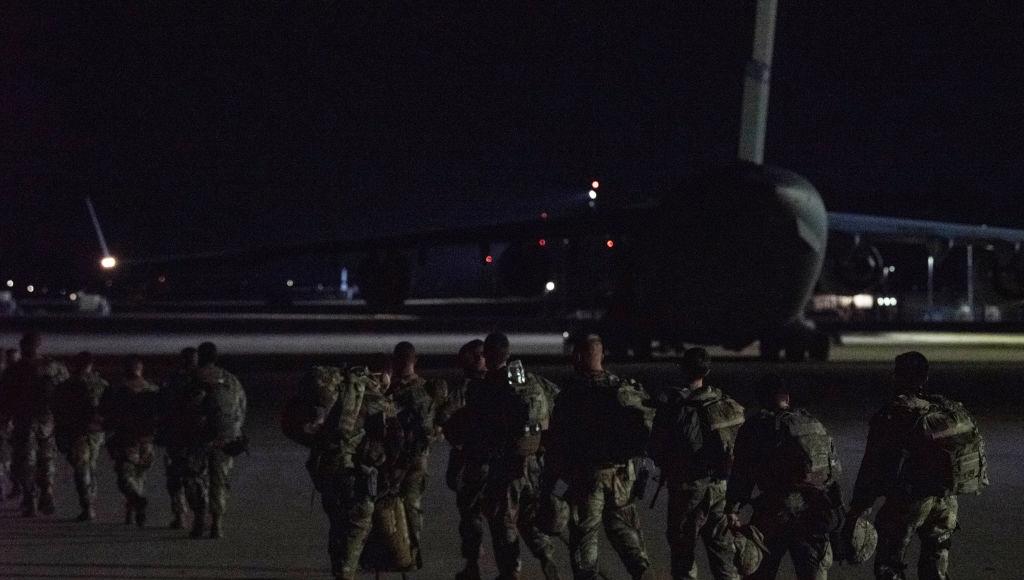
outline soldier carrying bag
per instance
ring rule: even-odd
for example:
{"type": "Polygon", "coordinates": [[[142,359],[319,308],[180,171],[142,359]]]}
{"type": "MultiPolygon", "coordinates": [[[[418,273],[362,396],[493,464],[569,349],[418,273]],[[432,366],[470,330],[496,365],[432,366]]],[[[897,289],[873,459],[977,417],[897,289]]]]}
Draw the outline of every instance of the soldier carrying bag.
{"type": "Polygon", "coordinates": [[[930,403],[926,408],[919,409],[913,439],[909,451],[909,457],[900,474],[900,480],[913,491],[934,495],[948,494],[952,495],[976,494],[989,485],[987,462],[983,440],[975,422],[962,404],[936,395],[925,395],[921,397],[930,403]]]}
{"type": "Polygon", "coordinates": [[[698,404],[695,415],[700,420],[701,442],[700,448],[694,450],[699,464],[704,466],[716,476],[725,477],[731,470],[731,465],[735,440],[739,429],[745,421],[744,408],[736,401],[726,396],[698,404]]]}
{"type": "Polygon", "coordinates": [[[769,467],[773,481],[784,488],[810,487],[823,490],[833,473],[832,440],[822,423],[803,410],[780,412],[776,417],[777,448],[769,467]]]}
{"type": "Polygon", "coordinates": [[[508,381],[513,392],[509,412],[511,423],[512,451],[517,456],[526,457],[536,454],[539,450],[543,431],[548,429],[552,410],[549,400],[549,396],[540,380],[533,376],[527,375],[521,361],[516,360],[508,364],[508,381]]]}

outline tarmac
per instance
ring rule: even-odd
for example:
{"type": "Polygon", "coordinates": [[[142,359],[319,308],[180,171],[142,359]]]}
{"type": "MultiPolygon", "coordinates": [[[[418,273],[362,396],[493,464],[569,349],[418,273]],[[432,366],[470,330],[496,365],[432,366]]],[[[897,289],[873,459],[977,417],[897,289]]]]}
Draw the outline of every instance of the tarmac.
{"type": "MultiPolygon", "coordinates": [[[[115,486],[112,464],[104,452],[99,471],[99,520],[94,523],[74,523],[78,510],[70,469],[62,457],[59,462],[55,516],[20,519],[14,502],[0,505],[0,578],[328,578],[327,522],[303,465],[307,451],[282,436],[277,425],[280,409],[309,360],[282,356],[273,367],[250,364],[254,359],[235,355],[223,363],[240,376],[250,396],[251,408],[246,430],[253,443],[251,455],[238,458],[226,526],[227,537],[220,540],[189,540],[186,532],[166,529],[170,517],[161,457],[149,473],[150,525],[143,529],[122,525],[123,501],[115,486]]],[[[1024,509],[1024,384],[1019,345],[978,345],[942,346],[947,358],[957,351],[965,362],[939,362],[933,366],[931,388],[963,400],[976,415],[987,445],[992,485],[980,496],[961,497],[961,525],[953,540],[950,574],[956,578],[1020,579],[1024,574],[1024,544],[1020,539],[1024,509]]],[[[839,347],[832,363],[770,364],[744,359],[718,361],[709,380],[748,404],[751,383],[764,372],[778,372],[794,386],[796,400],[816,413],[834,434],[844,468],[844,489],[848,498],[864,446],[868,419],[885,397],[891,355],[912,346],[930,355],[937,345],[917,342],[839,347]],[[859,348],[870,354],[850,363],[846,349],[859,348]]],[[[431,579],[452,578],[461,567],[454,494],[444,487],[443,474],[449,448],[440,442],[431,455],[423,547],[425,567],[410,578],[431,579]]],[[[664,496],[652,511],[646,507],[655,486],[651,484],[642,512],[645,537],[659,578],[668,579],[669,555],[664,533],[667,502],[664,496]]],[[[663,362],[634,365],[610,365],[613,371],[639,378],[654,391],[679,379],[674,363],[663,362]]],[[[833,566],[832,579],[871,579],[871,566],[833,566]]],[[[610,578],[629,578],[608,545],[602,544],[601,561],[610,578]]],[[[557,381],[568,376],[565,365],[538,364],[526,359],[530,369],[557,381]]],[[[539,568],[524,548],[524,579],[541,578],[539,568]]],[[[484,577],[496,576],[489,539],[485,539],[484,577]]],[[[456,378],[450,368],[424,369],[423,374],[456,378]]],[[[558,551],[562,572],[569,578],[568,550],[558,551]]],[[[793,578],[792,567],[787,563],[778,577],[793,578]]],[[[706,560],[700,555],[701,578],[708,578],[706,560]]],[[[909,577],[915,577],[912,558],[909,577]]]]}

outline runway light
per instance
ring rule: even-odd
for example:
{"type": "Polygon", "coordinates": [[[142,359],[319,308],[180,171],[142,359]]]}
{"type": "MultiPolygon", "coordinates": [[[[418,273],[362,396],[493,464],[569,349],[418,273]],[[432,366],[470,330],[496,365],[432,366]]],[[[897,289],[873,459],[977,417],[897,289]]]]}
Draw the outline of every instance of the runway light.
{"type": "Polygon", "coordinates": [[[541,247],[545,247],[547,243],[546,240],[547,239],[542,238],[538,240],[538,245],[541,247]]]}
{"type": "Polygon", "coordinates": [[[568,331],[564,331],[562,334],[563,339],[567,339],[570,338],[570,334],[568,331]]]}
{"type": "Polygon", "coordinates": [[[13,288],[14,284],[14,281],[10,279],[9,278],[6,282],[6,286],[9,288],[13,288]]]}
{"type": "Polygon", "coordinates": [[[591,189],[588,193],[589,198],[592,200],[596,200],[598,196],[597,191],[593,189],[591,189]]]}
{"type": "Polygon", "coordinates": [[[545,286],[545,290],[549,292],[550,292],[554,291],[555,287],[555,283],[552,281],[548,281],[545,286]]]}
{"type": "Polygon", "coordinates": [[[35,291],[35,287],[32,285],[28,285],[26,288],[27,292],[32,293],[35,291]]]}
{"type": "Polygon", "coordinates": [[[484,260],[486,264],[492,264],[494,260],[493,256],[491,255],[487,255],[484,260]]]}
{"type": "Polygon", "coordinates": [[[289,287],[293,287],[294,285],[294,281],[290,279],[286,281],[286,286],[289,287]]]}
{"type": "Polygon", "coordinates": [[[70,301],[75,301],[79,298],[78,297],[77,293],[70,293],[68,297],[70,301]]]}
{"type": "Polygon", "coordinates": [[[591,183],[592,190],[593,189],[598,189],[600,185],[599,181],[595,180],[591,183]]]}
{"type": "Polygon", "coordinates": [[[546,212],[541,212],[540,215],[540,219],[543,220],[547,220],[549,216],[550,215],[546,212]]]}
{"type": "Polygon", "coordinates": [[[100,264],[103,269],[111,270],[117,266],[117,260],[112,256],[106,256],[101,259],[100,264]]]}
{"type": "Polygon", "coordinates": [[[164,275],[160,275],[157,280],[158,280],[158,282],[162,284],[166,282],[166,276],[164,275]]]}
{"type": "Polygon", "coordinates": [[[605,244],[609,249],[614,248],[615,244],[614,240],[610,239],[608,239],[605,243],[605,244]]]}

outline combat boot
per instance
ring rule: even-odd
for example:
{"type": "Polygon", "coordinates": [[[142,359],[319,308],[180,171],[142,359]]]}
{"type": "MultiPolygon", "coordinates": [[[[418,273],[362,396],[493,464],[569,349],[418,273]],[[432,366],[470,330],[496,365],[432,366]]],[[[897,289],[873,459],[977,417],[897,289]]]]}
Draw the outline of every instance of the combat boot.
{"type": "Polygon", "coordinates": [[[455,575],[455,580],[481,580],[481,576],[478,562],[476,560],[466,561],[464,569],[455,575]]]}
{"type": "Polygon", "coordinates": [[[80,514],[76,518],[76,522],[90,522],[96,520],[96,512],[92,506],[86,506],[80,514]]]}
{"type": "Polygon", "coordinates": [[[146,508],[148,504],[148,499],[141,497],[136,500],[135,523],[140,528],[145,526],[146,518],[146,508]]]}
{"type": "Polygon", "coordinates": [[[38,507],[39,512],[45,515],[51,515],[55,513],[55,506],[54,497],[51,491],[43,491],[40,495],[38,507]]]}
{"type": "Polygon", "coordinates": [[[193,522],[190,537],[194,539],[202,538],[204,534],[205,522],[205,512],[199,511],[195,511],[193,514],[193,522]]]}
{"type": "Polygon", "coordinates": [[[209,538],[214,539],[218,539],[223,538],[223,522],[221,514],[213,514],[212,519],[209,538]]]}

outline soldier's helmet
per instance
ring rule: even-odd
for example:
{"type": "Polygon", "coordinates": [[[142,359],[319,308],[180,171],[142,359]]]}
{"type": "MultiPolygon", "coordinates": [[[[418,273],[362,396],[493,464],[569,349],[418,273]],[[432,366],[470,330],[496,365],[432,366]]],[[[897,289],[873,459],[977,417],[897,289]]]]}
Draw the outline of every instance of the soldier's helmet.
{"type": "Polygon", "coordinates": [[[552,494],[549,494],[542,499],[537,509],[537,519],[536,524],[538,529],[546,534],[560,536],[565,534],[567,530],[570,517],[570,510],[567,502],[563,499],[552,494]]]}
{"type": "Polygon", "coordinates": [[[740,575],[744,577],[755,574],[768,551],[763,535],[755,526],[747,525],[732,532],[735,551],[735,559],[734,563],[740,575]]]}
{"type": "Polygon", "coordinates": [[[872,523],[864,518],[859,518],[852,529],[843,535],[841,550],[843,554],[843,559],[854,564],[858,564],[868,561],[874,554],[878,540],[878,534],[872,523]]]}

